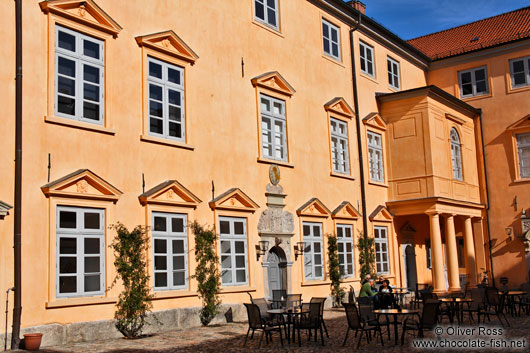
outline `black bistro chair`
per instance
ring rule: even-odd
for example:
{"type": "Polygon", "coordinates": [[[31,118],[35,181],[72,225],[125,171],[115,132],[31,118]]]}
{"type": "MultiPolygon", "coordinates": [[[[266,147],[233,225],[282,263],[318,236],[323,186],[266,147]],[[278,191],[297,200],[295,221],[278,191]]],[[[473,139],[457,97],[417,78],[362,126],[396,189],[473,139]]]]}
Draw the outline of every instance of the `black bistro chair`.
{"type": "Polygon", "coordinates": [[[329,336],[328,331],[323,318],[324,305],[327,298],[325,297],[313,297],[310,301],[310,303],[320,303],[320,318],[321,322],[326,334],[326,337],[329,338],[329,336]]]}
{"type": "Polygon", "coordinates": [[[433,330],[438,323],[438,318],[440,307],[441,302],[436,299],[427,299],[423,304],[422,312],[421,317],[417,318],[412,317],[408,317],[403,321],[402,326],[402,330],[401,343],[403,346],[405,339],[405,335],[406,331],[413,331],[417,332],[418,337],[423,337],[423,332],[433,330]]]}
{"type": "Polygon", "coordinates": [[[271,319],[271,315],[266,312],[272,308],[271,302],[270,304],[265,298],[252,298],[251,300],[252,304],[254,304],[258,306],[260,310],[262,320],[266,321],[270,321],[271,319]]]}
{"type": "Polygon", "coordinates": [[[285,306],[285,302],[287,298],[287,294],[286,290],[281,289],[283,290],[272,290],[272,292],[273,308],[276,309],[281,308],[285,306]]]}
{"type": "Polygon", "coordinates": [[[357,349],[359,348],[362,338],[364,332],[366,332],[366,338],[368,343],[370,343],[371,337],[370,331],[374,331],[374,335],[377,340],[377,332],[379,332],[381,343],[384,347],[384,343],[380,326],[370,326],[363,322],[360,317],[356,305],[353,303],[343,303],[344,308],[345,308],[348,325],[345,337],[343,342],[343,346],[345,345],[347,340],[348,336],[350,330],[355,330],[355,337],[360,329],[361,333],[357,345],[357,349]]]}
{"type": "Polygon", "coordinates": [[[302,316],[294,322],[294,330],[297,331],[298,337],[298,343],[301,347],[301,337],[300,330],[307,330],[308,334],[308,341],[311,336],[311,330],[314,330],[315,343],[317,339],[317,330],[319,330],[321,339],[322,346],[324,346],[324,341],[322,325],[321,317],[320,312],[320,306],[324,304],[318,302],[312,302],[308,304],[309,309],[309,313],[302,316]]]}
{"type": "MultiPolygon", "coordinates": [[[[374,307],[372,302],[359,302],[358,308],[359,310],[359,314],[361,322],[369,328],[375,328],[375,331],[380,331],[382,326],[386,326],[389,341],[390,339],[390,319],[386,314],[384,317],[384,322],[380,321],[381,317],[378,317],[373,311],[374,307]]],[[[371,330],[366,333],[370,336],[371,330]]]]}
{"type": "Polygon", "coordinates": [[[419,291],[426,290],[429,288],[429,284],[420,283],[416,283],[416,286],[414,292],[414,297],[410,302],[410,306],[413,310],[414,309],[418,308],[422,302],[421,292],[419,291]]]}
{"type": "Polygon", "coordinates": [[[472,302],[468,303],[466,307],[463,308],[463,312],[468,314],[470,322],[474,321],[473,317],[473,313],[477,314],[477,318],[480,311],[484,310],[485,300],[485,293],[484,288],[477,288],[471,288],[471,296],[472,302]]]}
{"type": "Polygon", "coordinates": [[[251,339],[253,339],[254,333],[257,330],[261,330],[262,334],[259,341],[258,348],[259,349],[261,345],[264,335],[266,338],[266,342],[268,343],[269,336],[272,342],[272,331],[278,331],[280,336],[281,345],[283,346],[282,328],[280,324],[274,324],[270,322],[265,322],[261,317],[260,309],[257,304],[252,304],[244,303],[247,310],[248,318],[248,323],[249,327],[246,335],[245,340],[243,345],[245,346],[250,332],[252,329],[251,339]]]}
{"type": "Polygon", "coordinates": [[[288,294],[287,297],[286,302],[286,306],[287,308],[291,308],[300,307],[302,304],[302,294],[288,294]]]}
{"type": "Polygon", "coordinates": [[[490,321],[490,315],[496,315],[500,323],[504,328],[504,324],[501,317],[506,321],[507,326],[511,326],[504,312],[506,293],[499,295],[497,288],[493,287],[486,287],[486,305],[485,309],[478,312],[478,322],[480,325],[480,317],[483,316],[488,318],[488,321],[490,321]]]}

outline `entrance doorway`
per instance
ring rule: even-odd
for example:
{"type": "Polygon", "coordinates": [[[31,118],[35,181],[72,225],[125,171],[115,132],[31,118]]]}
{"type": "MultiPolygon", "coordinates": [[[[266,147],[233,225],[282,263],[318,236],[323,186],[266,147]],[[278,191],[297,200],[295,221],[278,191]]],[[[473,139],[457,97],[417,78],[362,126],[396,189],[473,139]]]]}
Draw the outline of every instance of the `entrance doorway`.
{"type": "Polygon", "coordinates": [[[286,265],[287,267],[286,257],[284,251],[280,247],[276,246],[270,249],[269,254],[267,258],[268,266],[268,277],[269,297],[273,298],[272,297],[273,290],[283,290],[287,291],[287,280],[286,265]]]}
{"type": "Polygon", "coordinates": [[[404,257],[406,281],[408,290],[413,291],[416,289],[417,279],[417,271],[414,246],[410,244],[404,245],[404,257]]]}

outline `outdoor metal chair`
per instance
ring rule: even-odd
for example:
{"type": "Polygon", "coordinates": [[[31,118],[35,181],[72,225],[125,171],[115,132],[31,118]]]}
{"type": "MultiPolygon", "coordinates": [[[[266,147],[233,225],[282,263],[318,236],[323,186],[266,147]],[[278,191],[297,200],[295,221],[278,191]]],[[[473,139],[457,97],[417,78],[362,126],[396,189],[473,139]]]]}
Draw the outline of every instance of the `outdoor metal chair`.
{"type": "Polygon", "coordinates": [[[287,296],[286,303],[286,307],[289,308],[300,307],[302,303],[302,294],[288,294],[287,296]]]}
{"type": "Polygon", "coordinates": [[[284,304],[285,306],[285,302],[287,295],[287,294],[286,290],[282,290],[284,289],[280,290],[272,290],[272,296],[273,304],[273,308],[281,308],[284,304]],[[283,297],[283,301],[282,299],[283,297]]]}
{"type": "Polygon", "coordinates": [[[420,290],[425,290],[429,288],[429,286],[428,284],[420,283],[416,283],[416,285],[414,293],[414,297],[409,303],[412,309],[416,309],[422,302],[420,290]]]}
{"type": "Polygon", "coordinates": [[[320,319],[324,328],[327,337],[329,338],[329,336],[328,331],[323,318],[324,305],[327,298],[323,297],[313,297],[310,301],[310,303],[321,303],[320,308],[320,319]]]}
{"type": "Polygon", "coordinates": [[[255,298],[251,299],[251,302],[259,307],[261,315],[261,319],[265,321],[269,321],[272,317],[266,312],[272,308],[271,304],[264,298],[255,298]]]}
{"type": "Polygon", "coordinates": [[[527,294],[521,296],[515,299],[515,304],[518,308],[518,314],[520,317],[521,311],[521,309],[525,311],[527,315],[530,315],[530,283],[525,283],[521,285],[520,290],[526,292],[527,294]]]}
{"type": "Polygon", "coordinates": [[[252,329],[251,339],[253,339],[254,333],[257,330],[261,330],[262,334],[259,341],[258,348],[259,349],[261,345],[264,336],[266,337],[266,341],[268,344],[269,336],[272,342],[272,331],[278,331],[280,336],[281,345],[283,346],[282,328],[280,324],[274,324],[268,323],[262,320],[259,306],[255,304],[244,303],[247,310],[248,318],[248,323],[249,327],[247,332],[243,346],[245,346],[249,335],[252,329]]]}
{"type": "Polygon", "coordinates": [[[433,330],[438,323],[438,318],[440,307],[440,301],[436,299],[427,299],[423,304],[422,313],[419,319],[414,320],[414,318],[408,317],[403,321],[402,326],[401,344],[403,345],[405,340],[405,335],[406,331],[416,331],[418,336],[419,337],[423,337],[423,332],[433,330]]]}
{"type": "MultiPolygon", "coordinates": [[[[360,302],[358,307],[359,309],[359,315],[362,323],[370,327],[377,327],[380,331],[381,326],[385,326],[388,334],[388,339],[390,339],[390,321],[389,317],[385,315],[385,322],[381,322],[378,317],[373,311],[374,307],[372,302],[366,303],[362,303],[360,302]]],[[[366,334],[370,335],[370,331],[366,334]]]]}
{"type": "Polygon", "coordinates": [[[497,288],[493,287],[486,287],[486,306],[484,310],[480,310],[478,314],[478,322],[480,325],[480,317],[483,316],[487,317],[490,322],[490,315],[496,315],[500,323],[504,328],[504,324],[501,318],[502,316],[508,325],[506,326],[511,326],[504,312],[505,304],[506,293],[499,295],[497,288]]]}
{"type": "Polygon", "coordinates": [[[467,307],[463,308],[463,312],[468,314],[470,321],[470,323],[475,320],[473,318],[473,313],[477,313],[477,317],[479,312],[484,309],[485,301],[485,292],[483,288],[477,288],[471,288],[471,296],[472,302],[466,303],[467,307]]]}
{"type": "Polygon", "coordinates": [[[355,303],[343,303],[344,308],[345,308],[348,325],[345,337],[343,342],[343,346],[345,346],[348,336],[350,330],[355,330],[355,337],[357,336],[357,332],[361,329],[361,334],[358,341],[357,345],[357,349],[359,348],[362,338],[364,332],[367,331],[366,335],[366,339],[369,344],[371,339],[370,331],[374,331],[374,335],[377,340],[377,332],[379,332],[381,343],[384,347],[384,343],[380,326],[370,326],[365,324],[361,319],[355,303]]]}
{"type": "Polygon", "coordinates": [[[315,343],[317,339],[317,330],[321,331],[320,332],[322,346],[324,346],[324,341],[322,325],[321,317],[320,312],[320,306],[324,304],[318,302],[310,302],[309,305],[309,313],[300,317],[299,319],[294,321],[294,330],[297,331],[298,339],[298,343],[301,347],[301,337],[300,330],[308,330],[308,341],[311,336],[311,330],[314,330],[315,343]]]}

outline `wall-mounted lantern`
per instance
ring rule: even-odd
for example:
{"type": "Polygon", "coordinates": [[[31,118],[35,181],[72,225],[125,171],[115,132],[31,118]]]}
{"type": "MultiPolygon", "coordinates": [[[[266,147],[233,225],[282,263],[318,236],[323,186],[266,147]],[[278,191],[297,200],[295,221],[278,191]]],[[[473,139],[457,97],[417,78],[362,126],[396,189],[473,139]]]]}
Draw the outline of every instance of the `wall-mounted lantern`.
{"type": "Polygon", "coordinates": [[[294,247],[295,257],[295,261],[296,261],[298,257],[304,254],[304,250],[306,246],[305,242],[297,242],[296,246],[295,244],[294,247]]]}
{"type": "Polygon", "coordinates": [[[514,238],[513,231],[512,227],[506,227],[505,230],[506,234],[510,239],[511,240],[513,241],[513,236],[514,238]]]}
{"type": "Polygon", "coordinates": [[[269,242],[264,240],[260,240],[259,243],[259,245],[256,245],[256,249],[257,259],[258,261],[260,257],[261,256],[265,255],[268,249],[269,243],[269,242]]]}

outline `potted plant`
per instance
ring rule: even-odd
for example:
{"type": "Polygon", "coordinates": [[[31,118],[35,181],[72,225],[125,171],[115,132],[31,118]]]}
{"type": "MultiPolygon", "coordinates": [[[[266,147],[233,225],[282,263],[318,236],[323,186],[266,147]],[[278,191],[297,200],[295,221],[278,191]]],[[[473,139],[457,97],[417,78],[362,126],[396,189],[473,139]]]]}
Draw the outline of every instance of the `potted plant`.
{"type": "Polygon", "coordinates": [[[29,334],[24,334],[24,346],[26,350],[31,351],[35,351],[39,350],[43,334],[41,333],[27,333],[29,334]]]}

